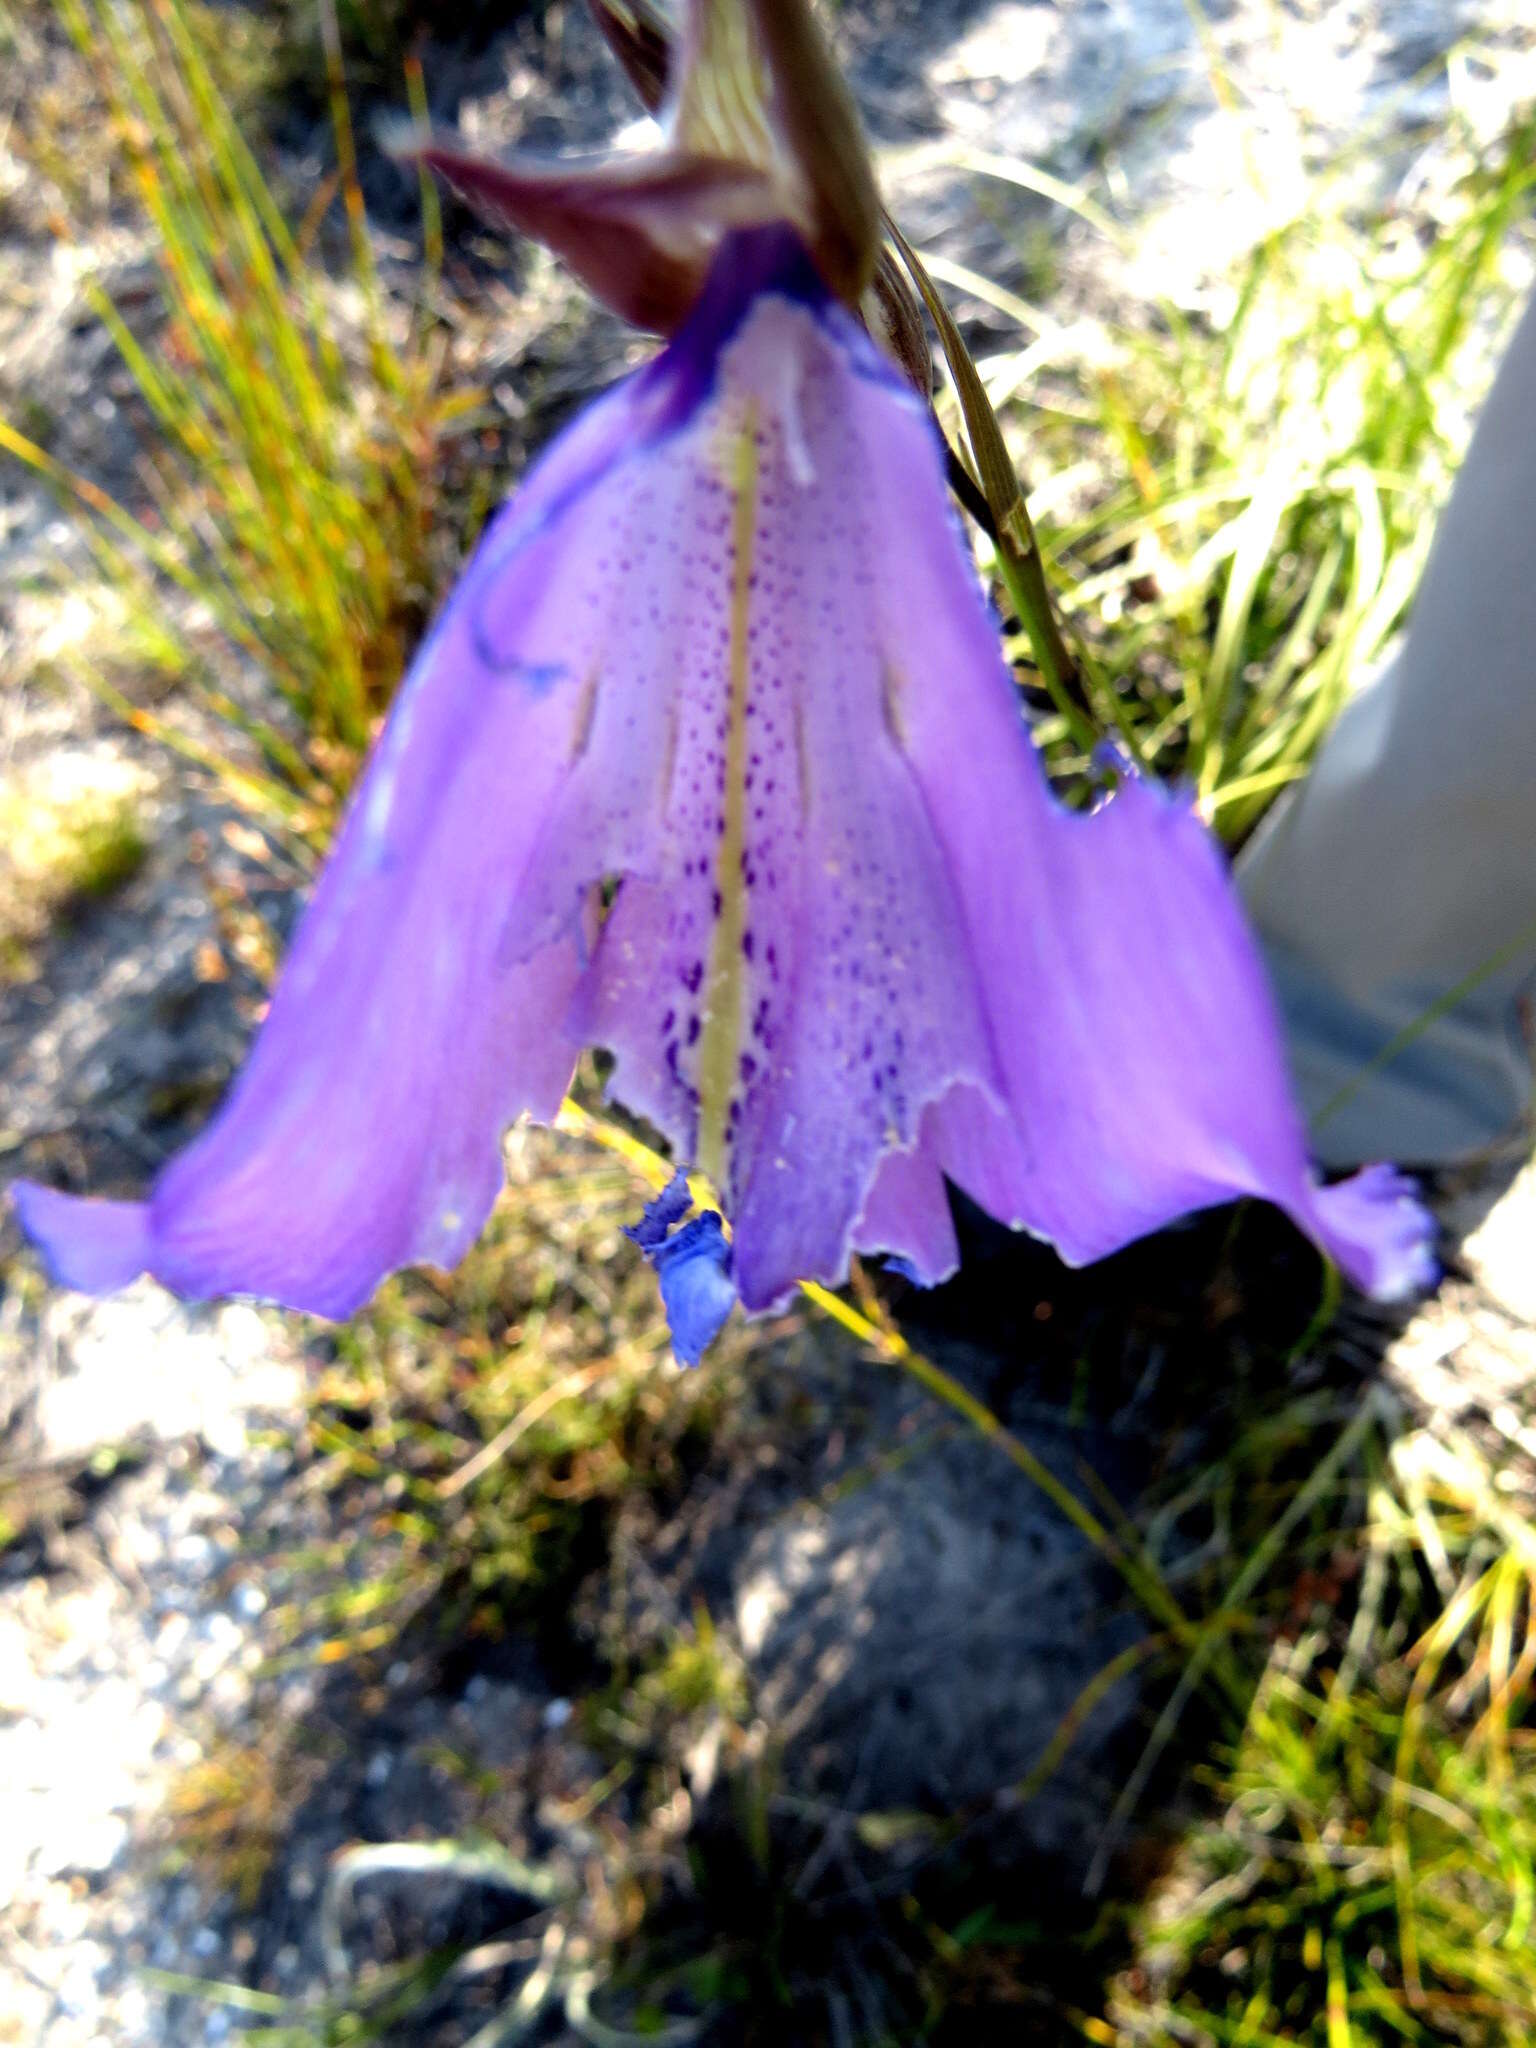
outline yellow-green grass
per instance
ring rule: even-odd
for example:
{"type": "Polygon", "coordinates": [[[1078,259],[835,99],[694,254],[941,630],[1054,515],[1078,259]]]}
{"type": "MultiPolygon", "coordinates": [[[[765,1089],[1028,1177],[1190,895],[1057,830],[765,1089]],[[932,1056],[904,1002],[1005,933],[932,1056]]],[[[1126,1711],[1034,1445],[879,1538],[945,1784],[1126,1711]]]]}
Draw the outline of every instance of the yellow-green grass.
{"type": "MultiPolygon", "coordinates": [[[[225,729],[235,795],[309,824],[318,838],[390,699],[434,594],[440,447],[476,404],[475,394],[441,389],[442,341],[422,312],[392,301],[380,283],[356,185],[346,103],[337,78],[334,105],[339,167],[291,223],[214,79],[207,19],[178,0],[139,0],[127,9],[63,0],[59,9],[91,70],[118,144],[113,187],[139,211],[153,237],[157,299],[152,319],[127,318],[100,287],[89,288],[90,306],[111,332],[154,432],[137,475],[143,495],[130,509],[66,469],[19,424],[0,420],[0,448],[33,467],[80,507],[100,563],[126,603],[140,650],[156,649],[155,668],[181,677],[225,729]],[[339,191],[351,232],[344,276],[330,276],[320,248],[323,222],[339,191]]],[[[227,748],[190,738],[175,711],[149,712],[118,666],[89,676],[118,708],[218,768],[227,748]]],[[[436,210],[427,198],[426,278],[436,265],[436,210]]]]}
{"type": "MultiPolygon", "coordinates": [[[[1120,1974],[1101,2019],[1083,2019],[1083,2038],[1127,2048],[1167,2043],[1292,2042],[1323,2048],[1383,2048],[1396,2041],[1472,2043],[1478,2048],[1523,2048],[1536,2038],[1536,1973],[1531,1962],[1536,1893],[1536,1630],[1536,1469],[1518,1452],[1506,1460],[1445,1425],[1411,1427],[1388,1409],[1267,1601],[1249,1610],[1269,1642],[1246,1719],[1217,1741],[1200,1776],[1204,1805],[1161,1881],[1129,1917],[1135,1963],[1120,1974]]],[[[1261,1505],[1273,1496],[1260,1474],[1246,1474],[1261,1505]]]]}
{"type": "MultiPolygon", "coordinates": [[[[1360,206],[1351,174],[1369,142],[1313,185],[1295,218],[1264,233],[1228,279],[1211,284],[1216,312],[1189,316],[1170,303],[1118,304],[1115,317],[1044,326],[1031,306],[941,262],[937,274],[1031,327],[1027,345],[986,354],[981,375],[1033,485],[1032,504],[1050,581],[1091,658],[1090,710],[1149,766],[1191,780],[1219,831],[1236,841],[1305,769],[1351,687],[1369,675],[1407,615],[1442,499],[1468,433],[1470,403],[1485,384],[1516,311],[1533,244],[1536,117],[1526,113],[1492,146],[1452,119],[1437,148],[1455,174],[1442,176],[1430,219],[1360,206]]],[[[980,158],[977,196],[1006,231],[1014,181],[1069,204],[1104,241],[1134,246],[1089,194],[1062,187],[1027,166],[980,158]]],[[[1046,717],[1040,734],[1064,772],[1083,768],[1080,737],[1059,715],[1046,717]]],[[[1014,652],[1029,671],[1029,641],[1020,633],[1014,652]]]]}

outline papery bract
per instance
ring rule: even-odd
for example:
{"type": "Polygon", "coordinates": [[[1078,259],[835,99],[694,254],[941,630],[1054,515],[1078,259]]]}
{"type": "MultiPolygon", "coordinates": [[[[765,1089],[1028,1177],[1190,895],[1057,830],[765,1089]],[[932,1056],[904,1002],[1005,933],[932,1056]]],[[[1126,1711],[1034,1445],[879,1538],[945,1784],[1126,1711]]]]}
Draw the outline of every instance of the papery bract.
{"type": "Polygon", "coordinates": [[[1401,1178],[1379,1169],[1327,1190],[1310,1173],[1272,1001],[1218,848],[1187,802],[1131,777],[1091,815],[1069,813],[1049,794],[945,491],[941,448],[924,405],[819,282],[793,233],[769,228],[733,238],[678,340],[567,430],[492,526],[412,670],[300,931],[247,1067],[225,1107],[138,1208],[17,1187],[20,1217],[62,1279],[99,1291],[147,1269],[182,1294],[251,1293],[334,1316],[351,1312],[403,1261],[454,1262],[481,1228],[501,1181],[500,1133],[519,1111],[550,1119],[581,1045],[612,1050],[612,1093],[714,1182],[731,1225],[648,1246],[695,1355],[735,1289],[749,1312],[775,1307],[802,1277],[839,1283],[854,1247],[894,1254],[930,1283],[957,1263],[945,1176],[997,1216],[1089,1261],[1189,1210],[1246,1194],[1276,1202],[1364,1288],[1400,1294],[1429,1278],[1428,1222],[1401,1178]]]}
{"type": "Polygon", "coordinates": [[[399,153],[433,168],[495,225],[532,237],[555,252],[596,297],[633,325],[671,334],[691,311],[724,234],[751,226],[794,225],[829,291],[858,307],[880,280],[868,310],[884,323],[900,312],[905,285],[882,256],[879,199],[856,108],[820,34],[809,0],[685,0],[675,43],[648,6],[624,22],[618,10],[595,0],[597,19],[658,118],[661,148],[580,160],[479,157],[453,137],[401,135],[399,153]]]}

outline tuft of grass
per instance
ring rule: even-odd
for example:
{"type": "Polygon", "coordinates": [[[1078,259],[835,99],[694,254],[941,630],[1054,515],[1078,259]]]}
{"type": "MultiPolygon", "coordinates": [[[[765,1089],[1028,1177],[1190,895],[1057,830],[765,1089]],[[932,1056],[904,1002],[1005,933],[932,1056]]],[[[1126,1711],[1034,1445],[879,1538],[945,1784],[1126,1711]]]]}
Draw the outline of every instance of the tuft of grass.
{"type": "MultiPolygon", "coordinates": [[[[127,635],[159,650],[158,667],[191,682],[235,745],[256,745],[269,779],[244,778],[236,793],[282,808],[285,788],[328,816],[352,775],[415,643],[437,580],[433,544],[441,447],[477,401],[442,389],[443,352],[422,318],[388,302],[378,275],[357,189],[345,94],[332,76],[339,171],[314,193],[297,226],[286,216],[215,79],[207,18],[180,0],[135,0],[124,9],[93,0],[60,0],[61,15],[94,76],[121,153],[124,187],[153,233],[157,298],[150,321],[120,309],[98,285],[89,289],[90,305],[111,333],[156,435],[138,470],[147,501],[131,510],[65,469],[21,427],[0,420],[0,445],[41,473],[86,511],[94,550],[128,611],[127,635]],[[345,203],[351,251],[344,283],[332,284],[317,253],[317,235],[339,188],[345,203]],[[278,692],[289,717],[238,701],[228,686],[230,648],[278,692]]],[[[126,703],[109,679],[99,687],[137,723],[177,740],[178,726],[126,703]]],[[[429,277],[435,258],[435,213],[428,211],[429,277]]]]}
{"type": "Polygon", "coordinates": [[[680,1796],[686,1804],[684,1754],[689,1747],[706,1742],[713,1756],[723,1749],[733,1762],[741,1757],[751,1702],[750,1686],[740,1658],[700,1601],[689,1626],[674,1631],[634,1671],[628,1644],[612,1645],[618,1663],[610,1684],[589,1703],[584,1718],[590,1741],[624,1779],[630,1778],[643,1760],[652,1764],[645,1805],[652,1811],[674,1810],[680,1796]]]}
{"type": "MultiPolygon", "coordinates": [[[[1368,1436],[1333,1501],[1292,1552],[1265,1609],[1251,1605],[1245,1621],[1263,1625],[1271,1641],[1245,1721],[1214,1748],[1200,1776],[1210,1804],[1187,1832],[1167,1874],[1130,1917],[1135,1962],[1118,1976],[1104,2019],[1084,2026],[1084,2037],[1120,2048],[1167,2043],[1296,2043],[1318,2048],[1384,2048],[1399,2041],[1452,2042],[1471,2048],[1528,2048],[1536,2039],[1536,1977],[1531,1968],[1536,1859],[1536,1471],[1512,1469],[1457,1432],[1430,1427],[1368,1436]],[[1353,1506],[1362,1519],[1352,1532],[1342,1512],[1353,1506]]],[[[1247,1474],[1255,1502],[1272,1502],[1280,1475],[1247,1474]]]]}
{"type": "Polygon", "coordinates": [[[691,1629],[677,1635],[665,1653],[636,1684],[633,1694],[641,1707],[668,1716],[686,1717],[713,1710],[739,1723],[749,1708],[747,1690],[739,1665],[716,1630],[705,1607],[698,1606],[691,1629]]]}
{"type": "Polygon", "coordinates": [[[222,1738],[173,1782],[161,1823],[173,1860],[191,1867],[210,1884],[233,1894],[244,1913],[255,1909],[263,1882],[316,1767],[313,1758],[305,1765],[290,1751],[222,1738]]]}
{"type": "Polygon", "coordinates": [[[143,864],[148,848],[133,808],[125,806],[84,824],[78,833],[69,868],[68,892],[75,898],[90,900],[109,895],[126,884],[143,864]]]}
{"type": "MultiPolygon", "coordinates": [[[[1439,505],[1466,439],[1468,392],[1482,388],[1520,298],[1519,265],[1509,262],[1511,237],[1531,247],[1536,115],[1525,114],[1494,149],[1455,127],[1431,154],[1456,166],[1431,197],[1436,219],[1350,204],[1347,161],[1313,186],[1305,213],[1257,242],[1209,317],[1188,317],[1169,304],[1128,308],[1122,325],[1049,326],[1030,308],[941,262],[936,275],[1043,332],[1025,349],[1003,349],[981,362],[982,377],[1037,486],[1031,501],[1049,574],[1096,668],[1091,709],[1151,767],[1191,782],[1222,835],[1240,841],[1283,787],[1301,776],[1351,688],[1379,661],[1410,607],[1439,505]]],[[[1105,234],[1117,229],[1092,201],[1023,166],[980,159],[985,177],[1047,190],[1105,234]]],[[[1086,766],[1068,723],[1049,714],[1040,731],[1058,770],[1076,774],[1086,766]]]]}

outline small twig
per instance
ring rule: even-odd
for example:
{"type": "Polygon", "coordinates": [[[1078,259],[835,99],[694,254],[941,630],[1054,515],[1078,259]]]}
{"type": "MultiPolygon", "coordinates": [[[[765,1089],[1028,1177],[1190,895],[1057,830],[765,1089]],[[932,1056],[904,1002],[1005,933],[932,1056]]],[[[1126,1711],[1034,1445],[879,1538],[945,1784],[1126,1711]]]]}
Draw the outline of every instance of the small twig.
{"type": "Polygon", "coordinates": [[[504,1851],[487,1846],[475,1848],[450,1840],[433,1842],[393,1842],[358,1845],[340,1852],[331,1863],[320,1911],[320,1939],[327,1973],[333,1983],[344,1983],[350,1971],[341,1929],[341,1916],[359,1881],[374,1874],[445,1876],[519,1893],[547,1908],[568,1902],[568,1887],[549,1872],[519,1861],[504,1851]]]}
{"type": "Polygon", "coordinates": [[[538,1962],[520,1987],[516,1997],[471,2038],[466,2048],[509,2048],[526,2037],[542,2016],[554,1993],[559,1971],[569,1937],[564,1922],[556,1918],[547,1929],[541,1944],[538,1962]]]}

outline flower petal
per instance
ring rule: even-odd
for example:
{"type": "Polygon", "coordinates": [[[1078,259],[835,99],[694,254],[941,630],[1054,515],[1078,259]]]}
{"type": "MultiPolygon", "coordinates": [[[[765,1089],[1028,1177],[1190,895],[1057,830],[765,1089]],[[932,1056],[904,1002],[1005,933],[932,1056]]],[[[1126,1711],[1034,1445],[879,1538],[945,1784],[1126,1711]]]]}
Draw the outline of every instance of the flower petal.
{"type": "Polygon", "coordinates": [[[1274,1002],[1220,850],[1189,804],[1132,777],[1093,815],[1068,813],[1049,793],[973,572],[952,526],[937,442],[923,410],[871,373],[855,389],[865,499],[902,512],[884,523],[877,602],[888,663],[900,681],[902,743],[957,884],[1001,1073],[1003,1103],[961,1089],[937,1107],[933,1135],[943,1169],[1000,1218],[1051,1239],[1072,1263],[1088,1262],[1192,1209],[1245,1194],[1279,1203],[1362,1287],[1393,1290],[1422,1265],[1430,1220],[1398,1185],[1386,1200],[1375,1183],[1355,1198],[1316,1186],[1289,1080],[1274,1002]]]}
{"type": "Polygon", "coordinates": [[[1314,1201],[1325,1239],[1342,1269],[1367,1293],[1385,1302],[1406,1299],[1434,1287],[1440,1275],[1414,1181],[1391,1166],[1378,1164],[1364,1168],[1338,1184],[1316,1191],[1314,1201]]]}
{"type": "MultiPolygon", "coordinates": [[[[952,1275],[959,1266],[959,1248],[943,1177],[932,1149],[921,1143],[909,1149],[887,1153],[879,1168],[853,1238],[859,1251],[883,1253],[907,1278],[924,1287],[933,1287],[952,1275]]],[[[933,1114],[931,1109],[923,1117],[925,1131],[933,1114]]]]}
{"type": "Polygon", "coordinates": [[[693,1204],[686,1174],[677,1172],[667,1186],[644,1208],[639,1225],[623,1226],[623,1234],[648,1254],[665,1243],[672,1226],[680,1222],[693,1204]]]}
{"type": "Polygon", "coordinates": [[[142,1203],[79,1199],[28,1181],[17,1181],[10,1190],[23,1233],[41,1252],[51,1278],[58,1285],[92,1295],[107,1294],[133,1281],[147,1269],[151,1255],[148,1206],[142,1203]]]}
{"type": "MultiPolygon", "coordinates": [[[[631,865],[595,955],[578,1029],[618,1055],[612,1091],[719,1185],[733,1220],[736,1280],[749,1311],[781,1301],[801,1276],[838,1282],[882,1154],[915,1141],[921,1108],[957,1080],[992,1076],[975,979],[946,862],[898,736],[901,714],[875,627],[876,557],[882,540],[859,509],[858,447],[849,430],[844,322],[798,295],[768,291],[722,350],[709,400],[666,455],[687,586],[708,593],[697,631],[684,634],[673,597],[669,737],[663,828],[651,859],[631,865]]],[[[593,794],[613,786],[617,770],[605,770],[593,794]]]]}
{"type": "Polygon", "coordinates": [[[521,1111],[552,1120],[578,1050],[563,1034],[563,1015],[581,968],[577,944],[569,939],[527,964],[501,971],[467,946],[470,928],[490,916],[492,878],[482,872],[445,903],[429,869],[421,885],[354,910],[345,957],[330,957],[316,982],[296,989],[280,1014],[277,1004],[226,1109],[198,1142],[169,1166],[152,1197],[153,1273],[175,1292],[193,1299],[241,1292],[337,1319],[355,1312],[387,1273],[409,1262],[453,1266],[478,1236],[503,1181],[500,1134],[521,1111]],[[367,964],[351,949],[372,939],[377,950],[367,964]]]}
{"type": "Polygon", "coordinates": [[[452,1264],[478,1233],[502,1180],[500,1133],[521,1110],[552,1118],[579,1048],[565,1022],[585,962],[573,893],[560,927],[523,949],[506,944],[507,908],[580,749],[585,682],[613,630],[614,589],[604,574],[603,543],[627,491],[623,470],[677,424],[676,382],[644,373],[591,410],[557,443],[489,533],[413,666],[284,967],[266,1020],[230,1098],[201,1137],[167,1168],[152,1195],[143,1242],[116,1226],[101,1243],[99,1214],[23,1198],[22,1211],[56,1247],[61,1271],[92,1287],[118,1285],[130,1255],[182,1295],[251,1293],[334,1317],[351,1313],[394,1266],[419,1259],[452,1264]]]}

